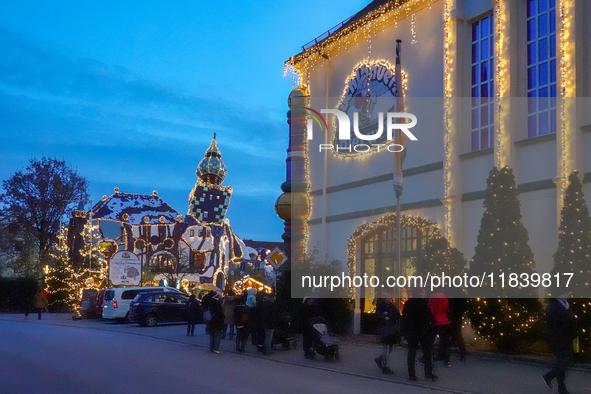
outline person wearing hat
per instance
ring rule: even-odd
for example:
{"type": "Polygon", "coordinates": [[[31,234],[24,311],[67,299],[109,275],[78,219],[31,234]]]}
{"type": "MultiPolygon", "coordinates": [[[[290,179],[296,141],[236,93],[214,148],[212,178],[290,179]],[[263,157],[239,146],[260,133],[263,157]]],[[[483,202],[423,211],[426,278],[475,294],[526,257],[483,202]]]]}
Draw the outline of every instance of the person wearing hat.
{"type": "Polygon", "coordinates": [[[400,343],[400,329],[399,325],[400,319],[400,313],[394,302],[392,295],[385,293],[377,300],[376,311],[376,316],[378,320],[378,342],[382,344],[383,349],[381,355],[373,359],[384,374],[392,374],[393,372],[389,366],[389,358],[395,344],[400,343]]]}
{"type": "Polygon", "coordinates": [[[220,292],[215,292],[212,297],[208,304],[209,309],[211,318],[208,324],[208,328],[210,335],[210,351],[213,353],[220,353],[219,351],[221,338],[224,325],[224,313],[221,302],[222,298],[220,292]]]}

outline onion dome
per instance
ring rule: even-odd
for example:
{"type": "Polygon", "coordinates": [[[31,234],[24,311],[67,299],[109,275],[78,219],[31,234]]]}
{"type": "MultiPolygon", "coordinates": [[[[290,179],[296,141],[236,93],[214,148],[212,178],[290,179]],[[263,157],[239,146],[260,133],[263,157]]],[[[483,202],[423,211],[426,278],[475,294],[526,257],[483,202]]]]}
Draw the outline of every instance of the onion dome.
{"type": "Polygon", "coordinates": [[[199,164],[196,173],[197,177],[205,183],[220,185],[224,179],[227,173],[226,167],[221,159],[221,152],[217,144],[216,137],[216,133],[214,133],[214,137],[209,147],[206,152],[204,157],[199,164]]]}

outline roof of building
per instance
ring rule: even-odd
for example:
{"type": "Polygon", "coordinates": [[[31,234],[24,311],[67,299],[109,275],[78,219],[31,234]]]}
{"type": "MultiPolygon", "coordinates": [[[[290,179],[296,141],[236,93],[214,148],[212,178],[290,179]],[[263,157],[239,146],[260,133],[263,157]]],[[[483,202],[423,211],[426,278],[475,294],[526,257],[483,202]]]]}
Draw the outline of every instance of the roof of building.
{"type": "Polygon", "coordinates": [[[312,56],[326,56],[322,49],[329,45],[359,28],[359,27],[367,24],[404,5],[412,0],[373,0],[361,10],[352,16],[346,19],[327,31],[302,46],[302,51],[296,55],[287,60],[286,64],[295,65],[312,56]]]}
{"type": "Polygon", "coordinates": [[[272,251],[275,247],[277,247],[282,251],[284,251],[285,247],[283,242],[260,241],[258,241],[250,240],[246,239],[242,239],[245,245],[256,249],[257,248],[264,248],[272,251]]]}
{"type": "Polygon", "coordinates": [[[163,200],[155,194],[151,195],[132,194],[115,192],[114,194],[98,203],[91,209],[90,213],[93,219],[101,219],[114,220],[128,223],[132,225],[153,224],[173,224],[177,222],[179,213],[170,206],[163,200]],[[146,223],[145,218],[148,218],[146,223]]]}

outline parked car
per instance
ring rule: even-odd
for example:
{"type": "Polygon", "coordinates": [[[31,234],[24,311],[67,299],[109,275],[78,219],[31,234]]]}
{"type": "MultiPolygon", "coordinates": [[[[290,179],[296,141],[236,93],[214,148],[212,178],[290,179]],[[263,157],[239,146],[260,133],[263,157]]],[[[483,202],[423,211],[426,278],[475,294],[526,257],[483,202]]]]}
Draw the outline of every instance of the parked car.
{"type": "Polygon", "coordinates": [[[112,319],[120,321],[125,321],[128,315],[130,303],[139,293],[160,291],[159,292],[179,294],[183,295],[184,293],[176,288],[168,287],[132,287],[128,288],[115,288],[109,289],[105,292],[103,305],[102,316],[105,319],[112,319]]]}
{"type": "Polygon", "coordinates": [[[129,321],[138,323],[145,326],[153,327],[159,323],[168,322],[182,322],[186,321],[186,317],[185,306],[189,298],[186,294],[175,294],[168,292],[151,292],[139,294],[131,303],[128,317],[129,321]]]}

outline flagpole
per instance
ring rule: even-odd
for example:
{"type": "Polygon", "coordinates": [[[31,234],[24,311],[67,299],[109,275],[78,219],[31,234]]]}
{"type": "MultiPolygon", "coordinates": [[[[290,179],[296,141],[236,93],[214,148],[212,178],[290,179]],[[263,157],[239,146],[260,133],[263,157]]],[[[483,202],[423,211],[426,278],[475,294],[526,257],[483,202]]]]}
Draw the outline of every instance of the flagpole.
{"type": "MultiPolygon", "coordinates": [[[[401,162],[399,167],[398,164],[398,157],[395,157],[394,166],[394,189],[397,201],[396,213],[397,239],[397,263],[398,267],[397,274],[399,278],[402,274],[401,247],[402,246],[401,225],[401,197],[403,189],[402,183],[401,162]]],[[[397,108],[399,112],[403,112],[403,103],[402,103],[404,92],[403,93],[401,66],[401,44],[402,40],[398,39],[396,41],[396,73],[397,95],[397,108]]],[[[402,294],[401,288],[397,286],[397,303],[400,311],[402,304],[401,298],[402,294]]],[[[400,136],[401,132],[397,130],[395,135],[400,136]]],[[[403,155],[402,151],[396,155],[403,155]]],[[[398,139],[396,143],[400,142],[398,139]]]]}

